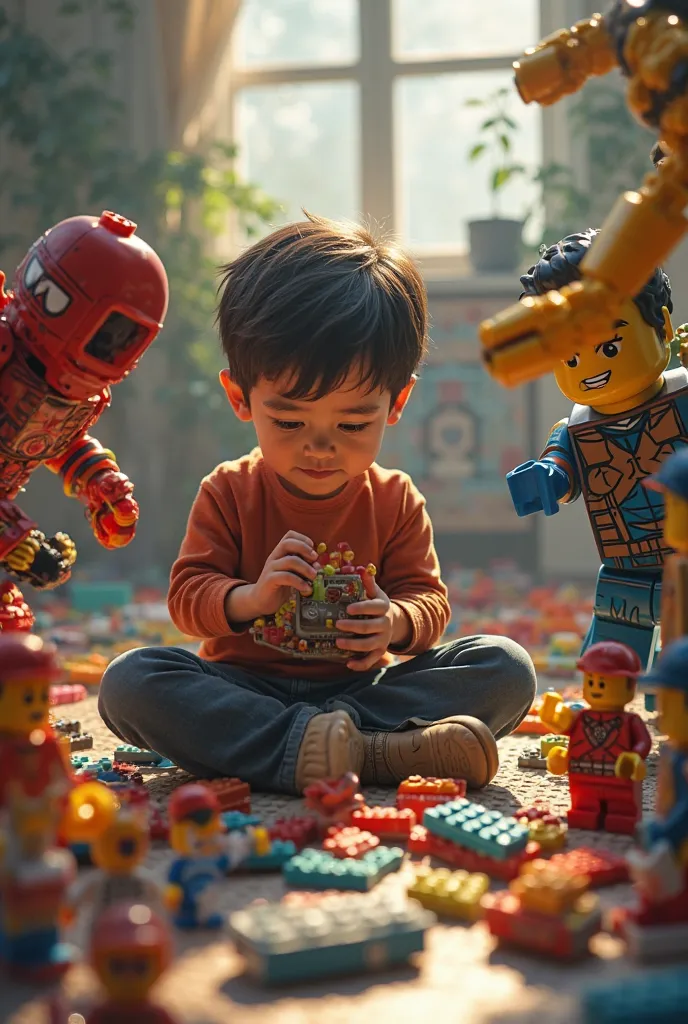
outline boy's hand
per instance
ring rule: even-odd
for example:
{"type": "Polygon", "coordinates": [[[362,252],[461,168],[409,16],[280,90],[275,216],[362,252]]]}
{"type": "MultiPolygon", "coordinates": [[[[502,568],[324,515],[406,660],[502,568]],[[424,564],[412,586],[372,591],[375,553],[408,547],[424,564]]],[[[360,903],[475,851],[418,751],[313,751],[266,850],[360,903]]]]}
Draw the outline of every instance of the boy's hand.
{"type": "Polygon", "coordinates": [[[313,589],[310,581],[315,578],[316,572],[311,563],[317,560],[317,553],[310,538],[294,531],[288,531],[268,557],[257,583],[251,585],[251,604],[256,608],[256,615],[270,614],[277,611],[284,602],[289,599],[291,589],[295,588],[307,597],[313,589]]]}
{"type": "Polygon", "coordinates": [[[363,652],[363,656],[347,661],[347,667],[355,671],[365,671],[373,667],[383,656],[393,641],[394,611],[391,601],[376,583],[372,575],[365,573],[362,578],[368,599],[353,603],[347,609],[348,615],[369,616],[363,619],[341,619],[336,622],[336,627],[344,632],[358,634],[354,637],[337,638],[336,644],[339,649],[363,652]]]}

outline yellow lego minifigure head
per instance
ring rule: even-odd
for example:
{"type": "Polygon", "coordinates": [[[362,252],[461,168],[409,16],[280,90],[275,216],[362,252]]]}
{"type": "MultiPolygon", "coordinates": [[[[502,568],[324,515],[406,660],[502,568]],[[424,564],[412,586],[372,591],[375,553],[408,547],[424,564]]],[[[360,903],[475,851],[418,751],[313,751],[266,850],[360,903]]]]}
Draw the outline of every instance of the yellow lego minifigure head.
{"type": "Polygon", "coordinates": [[[636,681],[642,670],[640,659],[636,652],[625,645],[611,641],[602,641],[588,648],[577,663],[577,667],[583,671],[583,688],[584,698],[593,710],[608,711],[620,711],[634,698],[636,690],[636,681]]]}
{"type": "Polygon", "coordinates": [[[189,783],[176,790],[169,801],[169,813],[170,825],[169,844],[174,851],[183,855],[197,855],[215,852],[218,844],[218,838],[223,828],[220,816],[220,808],[216,795],[206,787],[197,783],[189,783]]]}
{"type": "MultiPolygon", "coordinates": [[[[670,314],[673,308],[669,278],[657,267],[647,284],[634,298],[624,301],[605,341],[591,348],[584,343],[554,370],[555,379],[562,393],[573,402],[610,414],[640,405],[660,389],[663,381],[662,376],[670,357],[670,343],[673,336],[670,314]]],[[[568,236],[546,250],[539,261],[521,279],[525,295],[540,295],[580,280],[581,273],[579,265],[598,233],[592,229],[568,236]]]]}
{"type": "Polygon", "coordinates": [[[50,683],[61,677],[54,646],[31,634],[9,633],[0,635],[0,732],[28,736],[36,730],[44,730],[48,724],[50,683]]]}
{"type": "Polygon", "coordinates": [[[664,494],[665,510],[663,533],[666,544],[682,554],[688,554],[688,448],[681,448],[662,463],[657,473],[643,481],[646,487],[659,491],[664,494]]]}
{"type": "Polygon", "coordinates": [[[146,905],[117,903],[105,911],[96,921],[90,940],[90,963],[110,998],[123,1005],[140,1003],[146,998],[151,988],[172,960],[172,942],[168,926],[146,905]]]}
{"type": "Polygon", "coordinates": [[[140,864],[146,856],[149,848],[149,836],[145,813],[140,813],[129,807],[124,807],[118,810],[114,819],[91,843],[91,855],[94,862],[100,869],[113,874],[127,874],[140,864]]]}

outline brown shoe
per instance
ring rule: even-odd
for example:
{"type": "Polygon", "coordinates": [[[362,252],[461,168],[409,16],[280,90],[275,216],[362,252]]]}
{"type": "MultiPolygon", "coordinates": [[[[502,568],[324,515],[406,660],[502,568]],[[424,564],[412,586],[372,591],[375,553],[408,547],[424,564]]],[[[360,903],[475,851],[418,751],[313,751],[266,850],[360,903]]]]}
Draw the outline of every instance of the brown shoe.
{"type": "Polygon", "coordinates": [[[403,731],[380,732],[364,735],[366,755],[361,782],[368,784],[388,785],[397,784],[412,775],[461,778],[465,779],[469,788],[481,788],[487,785],[496,774],[499,764],[496,742],[488,727],[478,719],[468,716],[455,716],[420,727],[403,731]]]}
{"type": "Polygon", "coordinates": [[[306,727],[297,758],[295,779],[298,792],[302,792],[309,784],[322,779],[337,778],[350,771],[360,776],[365,755],[365,746],[364,739],[347,713],[340,710],[313,716],[306,727]]]}

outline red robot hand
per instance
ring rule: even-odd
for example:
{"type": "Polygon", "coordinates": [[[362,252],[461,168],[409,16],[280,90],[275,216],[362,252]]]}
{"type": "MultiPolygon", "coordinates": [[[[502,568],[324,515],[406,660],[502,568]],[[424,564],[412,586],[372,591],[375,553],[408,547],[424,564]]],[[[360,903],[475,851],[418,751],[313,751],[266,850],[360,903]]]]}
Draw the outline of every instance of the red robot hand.
{"type": "Polygon", "coordinates": [[[106,548],[116,548],[126,546],[134,537],[139,514],[139,506],[132,496],[133,484],[125,474],[111,470],[104,470],[93,477],[88,483],[80,496],[86,503],[86,514],[94,534],[99,542],[106,548]]]}

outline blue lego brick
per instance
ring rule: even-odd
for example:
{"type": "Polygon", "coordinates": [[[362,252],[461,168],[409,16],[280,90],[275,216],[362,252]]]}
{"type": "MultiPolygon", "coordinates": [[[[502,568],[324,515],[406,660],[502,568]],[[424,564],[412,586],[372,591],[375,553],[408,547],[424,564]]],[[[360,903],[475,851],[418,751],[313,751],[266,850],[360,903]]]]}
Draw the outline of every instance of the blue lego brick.
{"type": "Polygon", "coordinates": [[[272,871],[281,869],[297,852],[295,844],[290,840],[285,841],[276,839],[271,841],[271,848],[268,853],[261,855],[253,853],[239,866],[241,871],[272,871]]]}
{"type": "Polygon", "coordinates": [[[253,814],[246,814],[240,811],[233,810],[221,814],[221,819],[227,831],[232,831],[241,830],[261,824],[261,819],[259,815],[253,814]]]}
{"type": "Polygon", "coordinates": [[[678,968],[633,976],[626,976],[616,981],[590,988],[582,995],[582,1017],[585,1024],[655,1024],[660,1021],[664,1024],[684,1024],[688,1017],[688,971],[678,968]]]}
{"type": "Polygon", "coordinates": [[[529,829],[498,811],[492,811],[463,798],[446,804],[426,809],[423,816],[423,825],[433,834],[484,855],[504,860],[523,851],[529,842],[529,829]]]}
{"type": "Polygon", "coordinates": [[[297,888],[322,889],[340,889],[362,891],[368,891],[385,875],[398,869],[404,859],[404,851],[399,848],[390,848],[380,846],[356,860],[350,858],[340,859],[326,851],[306,848],[285,864],[283,870],[285,881],[290,885],[297,888]]]}
{"type": "Polygon", "coordinates": [[[397,893],[387,891],[368,895],[354,894],[327,896],[316,904],[305,907],[276,904],[264,904],[234,913],[230,918],[230,925],[237,948],[246,956],[248,972],[266,984],[278,984],[352,973],[361,974],[404,962],[413,954],[423,950],[425,930],[437,921],[435,915],[397,893]]]}

